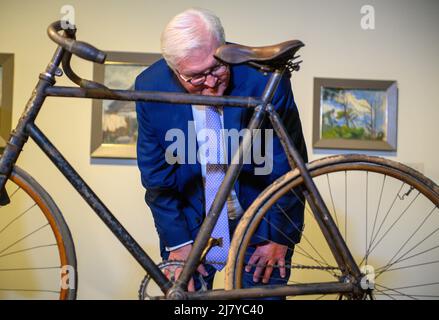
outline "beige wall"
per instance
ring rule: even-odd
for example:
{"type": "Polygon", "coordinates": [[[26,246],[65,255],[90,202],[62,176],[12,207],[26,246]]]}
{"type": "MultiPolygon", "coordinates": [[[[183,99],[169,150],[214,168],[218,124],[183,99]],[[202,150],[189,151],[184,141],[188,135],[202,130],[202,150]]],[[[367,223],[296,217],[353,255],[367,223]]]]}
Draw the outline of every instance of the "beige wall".
{"type": "MultiPolygon", "coordinates": [[[[14,1],[0,0],[0,52],[15,53],[15,70],[13,123],[15,124],[37,80],[37,76],[44,68],[54,49],[54,45],[45,33],[49,23],[60,18],[60,8],[67,3],[75,7],[79,39],[87,41],[104,50],[147,52],[159,52],[159,38],[162,28],[173,15],[189,6],[203,6],[216,12],[223,21],[228,40],[250,45],[270,44],[296,38],[306,42],[306,47],[300,52],[304,60],[302,69],[293,79],[294,92],[300,110],[311,159],[323,156],[328,152],[313,153],[311,146],[312,128],[312,77],[330,77],[397,80],[399,89],[398,132],[398,151],[389,158],[421,167],[426,175],[439,182],[438,150],[439,126],[439,107],[436,96],[439,85],[439,44],[437,40],[439,25],[439,5],[437,1],[414,1],[402,0],[372,1],[349,0],[325,1],[278,0],[266,1],[158,1],[154,0],[132,1],[100,0],[90,1],[20,0],[14,1]],[[360,28],[360,7],[365,4],[373,4],[376,12],[376,30],[366,32],[360,28]]],[[[158,242],[150,213],[144,204],[138,169],[134,163],[108,164],[92,163],[89,156],[90,142],[91,101],[50,98],[41,113],[37,123],[144,248],[158,260],[158,242]]],[[[51,193],[67,219],[74,237],[78,257],[80,277],[79,298],[116,299],[135,299],[143,272],[87,206],[30,141],[18,163],[29,172],[51,193]]],[[[79,74],[87,78],[92,78],[92,64],[75,59],[74,65],[79,74]]],[[[70,84],[65,80],[59,80],[60,85],[70,84]]]]}

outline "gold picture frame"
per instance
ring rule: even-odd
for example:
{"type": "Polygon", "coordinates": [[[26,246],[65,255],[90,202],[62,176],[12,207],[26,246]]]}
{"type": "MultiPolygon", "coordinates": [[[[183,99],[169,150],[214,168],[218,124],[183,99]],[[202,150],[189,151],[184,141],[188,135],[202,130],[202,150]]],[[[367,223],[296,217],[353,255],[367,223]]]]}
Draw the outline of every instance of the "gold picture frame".
{"type": "Polygon", "coordinates": [[[320,78],[314,78],[313,140],[313,147],[319,149],[339,149],[362,150],[389,151],[394,152],[397,148],[397,122],[398,90],[396,81],[348,79],[320,78]]]}
{"type": "MultiPolygon", "coordinates": [[[[93,100],[91,135],[91,158],[136,159],[137,124],[135,106],[135,102],[131,101],[97,100],[93,100]]],[[[136,76],[152,64],[161,58],[161,54],[153,53],[113,52],[109,51],[105,64],[94,64],[93,76],[93,80],[97,82],[102,83],[111,89],[116,89],[133,90],[136,76]]]]}
{"type": "Polygon", "coordinates": [[[13,95],[13,85],[14,63],[14,55],[9,53],[0,53],[0,151],[2,151],[6,145],[6,142],[10,134],[11,128],[12,117],[13,95]]]}

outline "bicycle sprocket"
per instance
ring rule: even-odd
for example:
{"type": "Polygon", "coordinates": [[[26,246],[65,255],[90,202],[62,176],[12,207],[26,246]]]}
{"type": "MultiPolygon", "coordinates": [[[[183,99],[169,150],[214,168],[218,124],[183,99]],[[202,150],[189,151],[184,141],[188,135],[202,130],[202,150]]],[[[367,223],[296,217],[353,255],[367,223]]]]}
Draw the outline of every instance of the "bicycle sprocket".
{"type": "MultiPolygon", "coordinates": [[[[162,297],[148,293],[148,286],[152,279],[148,273],[142,281],[139,289],[138,294],[139,300],[154,300],[161,299],[162,297]]],[[[170,279],[174,284],[175,280],[175,269],[184,267],[184,261],[172,260],[165,260],[158,264],[158,267],[162,270],[166,268],[171,268],[171,275],[170,279]]],[[[199,275],[199,280],[201,284],[199,291],[207,291],[207,284],[201,275],[199,275]]]]}

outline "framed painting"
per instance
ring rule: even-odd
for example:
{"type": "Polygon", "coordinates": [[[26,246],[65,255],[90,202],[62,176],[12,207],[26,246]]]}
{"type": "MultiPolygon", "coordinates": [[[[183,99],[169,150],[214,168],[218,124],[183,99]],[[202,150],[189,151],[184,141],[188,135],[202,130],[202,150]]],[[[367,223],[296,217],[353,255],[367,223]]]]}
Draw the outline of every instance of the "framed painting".
{"type": "Polygon", "coordinates": [[[12,114],[13,83],[14,61],[14,54],[6,54],[0,53],[0,151],[2,151],[6,145],[6,142],[9,136],[11,130],[12,114]]]}
{"type": "MultiPolygon", "coordinates": [[[[137,124],[135,106],[135,102],[129,101],[97,100],[93,100],[91,140],[91,158],[111,158],[136,159],[137,124]]],[[[103,84],[112,89],[134,90],[134,86],[135,78],[144,70],[149,66],[161,58],[161,54],[153,53],[111,52],[107,52],[107,61],[103,64],[94,64],[93,76],[93,80],[103,84]]]]}
{"type": "Polygon", "coordinates": [[[313,138],[313,148],[393,151],[397,150],[397,115],[398,93],[396,81],[366,80],[320,78],[314,78],[313,138]]]}

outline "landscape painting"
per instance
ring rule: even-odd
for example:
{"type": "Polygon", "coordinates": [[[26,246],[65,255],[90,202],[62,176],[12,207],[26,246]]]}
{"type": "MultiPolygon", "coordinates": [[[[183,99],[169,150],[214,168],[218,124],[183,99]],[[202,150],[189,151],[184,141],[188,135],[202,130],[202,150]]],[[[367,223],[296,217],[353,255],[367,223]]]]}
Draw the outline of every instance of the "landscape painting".
{"type": "Polygon", "coordinates": [[[348,90],[337,88],[323,88],[321,96],[322,116],[321,130],[323,139],[330,139],[338,138],[347,139],[376,140],[382,141],[386,139],[386,110],[387,100],[385,91],[367,90],[348,90]]]}
{"type": "Polygon", "coordinates": [[[396,82],[392,81],[362,80],[315,78],[314,97],[314,113],[313,146],[317,148],[350,149],[377,150],[396,150],[396,129],[397,91],[396,82]]]}
{"type": "MultiPolygon", "coordinates": [[[[110,144],[135,144],[137,141],[137,124],[136,117],[135,102],[129,101],[117,101],[103,100],[102,119],[102,123],[103,143],[110,144]]],[[[108,88],[119,89],[134,90],[134,84],[135,78],[148,66],[132,65],[107,65],[105,69],[105,84],[108,88]]]]}
{"type": "MultiPolygon", "coordinates": [[[[93,100],[92,124],[91,153],[92,158],[113,158],[136,159],[136,145],[138,133],[138,129],[135,106],[135,102],[131,101],[107,100],[93,100]]],[[[153,53],[111,52],[107,52],[107,58],[105,64],[94,64],[94,71],[93,80],[103,84],[110,89],[119,90],[134,90],[134,85],[136,77],[144,70],[161,58],[161,54],[153,53]]]]}

